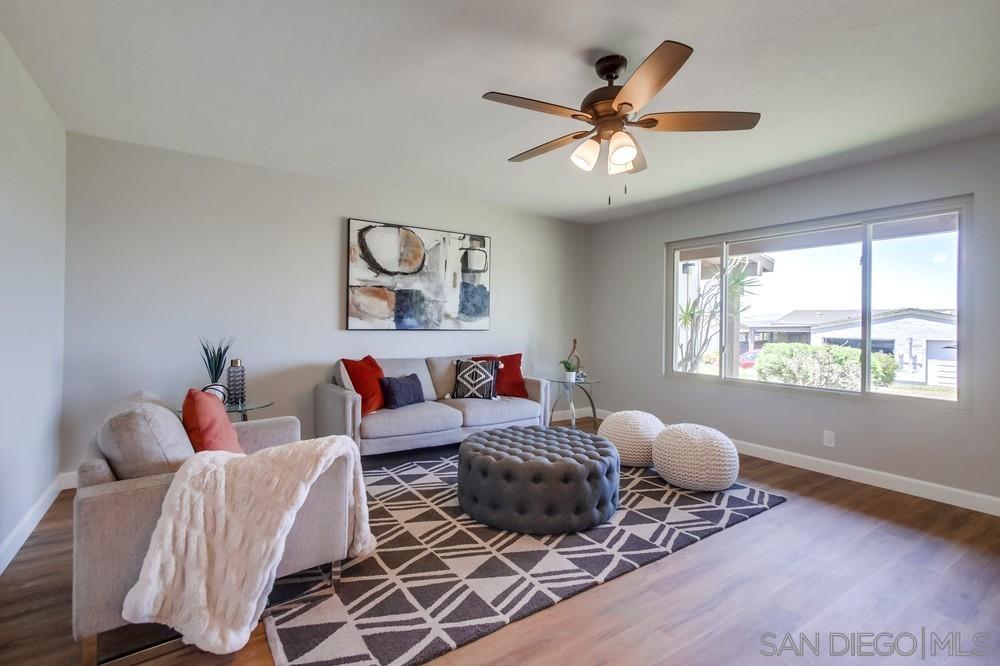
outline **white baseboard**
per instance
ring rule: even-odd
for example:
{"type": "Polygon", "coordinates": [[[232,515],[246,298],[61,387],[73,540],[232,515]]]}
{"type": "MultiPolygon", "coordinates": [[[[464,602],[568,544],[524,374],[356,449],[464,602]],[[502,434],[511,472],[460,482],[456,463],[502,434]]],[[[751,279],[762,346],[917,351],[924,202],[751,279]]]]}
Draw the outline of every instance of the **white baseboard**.
{"type": "Polygon", "coordinates": [[[60,474],[57,478],[60,490],[74,489],[78,486],[77,472],[65,472],[60,474]]]}
{"type": "Polygon", "coordinates": [[[62,490],[75,488],[77,484],[77,472],[66,472],[58,475],[49,485],[30,507],[27,512],[0,544],[0,575],[4,572],[46,513],[62,490]]]}
{"type": "Polygon", "coordinates": [[[993,515],[1000,516],[1000,497],[975,492],[904,476],[762,445],[738,440],[734,440],[737,450],[747,455],[862,483],[993,515]]]}
{"type": "MultiPolygon", "coordinates": [[[[552,415],[552,421],[568,421],[571,417],[571,412],[567,409],[555,411],[552,415]]],[[[578,407],[576,410],[576,418],[588,418],[592,417],[592,411],[589,406],[584,407],[578,407]]],[[[603,419],[612,413],[612,412],[598,408],[597,413],[598,418],[603,419]]]]}

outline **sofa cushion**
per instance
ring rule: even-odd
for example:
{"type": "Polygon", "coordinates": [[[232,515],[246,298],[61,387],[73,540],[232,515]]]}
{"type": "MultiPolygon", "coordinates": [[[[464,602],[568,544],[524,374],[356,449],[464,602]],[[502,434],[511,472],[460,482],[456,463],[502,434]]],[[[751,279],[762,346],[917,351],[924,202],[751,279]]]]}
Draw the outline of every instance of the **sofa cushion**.
{"type": "Polygon", "coordinates": [[[438,400],[450,395],[455,385],[456,377],[456,361],[462,359],[469,359],[470,355],[463,356],[431,357],[426,359],[426,363],[433,385],[435,392],[435,399],[438,400]]]}
{"type": "Polygon", "coordinates": [[[494,400],[485,400],[473,398],[451,399],[446,399],[439,402],[459,411],[463,417],[463,426],[468,427],[498,424],[540,417],[541,407],[539,403],[530,400],[514,397],[502,396],[494,400]]]}
{"type": "Polygon", "coordinates": [[[193,455],[194,451],[181,421],[175,413],[155,396],[149,393],[139,391],[124,399],[112,408],[101,427],[98,436],[98,445],[118,479],[137,478],[176,471],[187,458],[193,455]]]}
{"type": "MultiPolygon", "coordinates": [[[[375,359],[383,371],[383,375],[387,377],[397,377],[416,374],[420,380],[423,393],[424,400],[433,401],[438,399],[435,389],[436,384],[432,381],[427,364],[423,359],[375,359]]],[[[342,362],[338,361],[334,366],[333,383],[349,390],[357,392],[342,362]]]]}
{"type": "Polygon", "coordinates": [[[385,377],[403,377],[415,373],[420,381],[424,400],[429,401],[435,401],[437,397],[434,384],[430,375],[426,361],[422,358],[413,359],[397,358],[376,359],[382,368],[385,377]]]}
{"type": "Polygon", "coordinates": [[[84,488],[113,482],[117,480],[106,458],[100,450],[96,434],[85,452],[77,471],[77,488],[84,488]]]}
{"type": "Polygon", "coordinates": [[[457,429],[462,426],[463,417],[461,412],[438,402],[423,402],[391,410],[385,409],[365,416],[361,419],[360,432],[362,438],[369,439],[419,434],[457,429]]]}
{"type": "Polygon", "coordinates": [[[339,360],[335,364],[332,379],[333,383],[346,389],[356,392],[347,372],[346,366],[339,360]]]}

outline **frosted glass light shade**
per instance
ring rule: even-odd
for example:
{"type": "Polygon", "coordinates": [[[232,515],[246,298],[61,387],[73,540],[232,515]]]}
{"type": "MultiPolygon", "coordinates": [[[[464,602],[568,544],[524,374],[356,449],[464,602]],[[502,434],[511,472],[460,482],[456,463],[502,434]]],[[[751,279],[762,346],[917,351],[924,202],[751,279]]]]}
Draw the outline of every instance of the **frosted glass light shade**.
{"type": "Polygon", "coordinates": [[[609,162],[618,165],[625,165],[631,162],[636,156],[638,152],[635,143],[630,135],[623,131],[617,131],[611,136],[609,147],[609,162]]]}
{"type": "Polygon", "coordinates": [[[609,175],[615,175],[629,172],[634,166],[632,162],[623,165],[619,165],[615,164],[609,159],[608,164],[608,171],[609,175]]]}
{"type": "Polygon", "coordinates": [[[595,138],[590,138],[579,145],[571,155],[571,161],[580,168],[586,171],[590,171],[594,168],[600,152],[600,142],[595,138]]]}

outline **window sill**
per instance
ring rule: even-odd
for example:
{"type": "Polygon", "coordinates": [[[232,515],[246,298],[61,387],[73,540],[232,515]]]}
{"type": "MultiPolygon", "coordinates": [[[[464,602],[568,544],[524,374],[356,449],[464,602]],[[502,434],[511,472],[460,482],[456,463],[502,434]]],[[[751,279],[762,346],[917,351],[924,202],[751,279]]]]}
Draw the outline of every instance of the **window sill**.
{"type": "Polygon", "coordinates": [[[773,391],[786,394],[830,398],[855,402],[872,402],[883,405],[896,405],[903,407],[923,409],[928,408],[948,411],[969,412],[968,401],[961,397],[956,401],[941,400],[876,392],[857,392],[819,387],[803,386],[766,382],[735,378],[724,378],[714,375],[680,372],[668,368],[662,375],[667,379],[700,382],[722,386],[733,386],[742,389],[773,391]]]}

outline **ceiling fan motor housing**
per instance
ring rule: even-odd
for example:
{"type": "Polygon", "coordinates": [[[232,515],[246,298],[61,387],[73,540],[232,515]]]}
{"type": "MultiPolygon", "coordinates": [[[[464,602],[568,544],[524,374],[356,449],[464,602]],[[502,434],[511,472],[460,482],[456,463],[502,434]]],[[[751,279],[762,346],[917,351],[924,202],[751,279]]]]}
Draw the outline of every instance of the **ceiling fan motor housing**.
{"type": "Polygon", "coordinates": [[[595,69],[599,77],[604,80],[610,82],[618,79],[624,71],[627,66],[627,59],[623,56],[616,54],[612,54],[599,58],[595,63],[595,69]]]}
{"type": "Polygon", "coordinates": [[[609,139],[612,134],[624,127],[624,116],[613,108],[613,102],[622,86],[614,85],[596,88],[586,96],[581,103],[580,108],[591,116],[598,133],[598,137],[604,140],[609,139]]]}
{"type": "Polygon", "coordinates": [[[625,57],[617,54],[611,54],[599,58],[595,63],[595,69],[598,76],[608,82],[608,85],[591,91],[581,102],[580,109],[591,116],[597,131],[597,137],[602,140],[608,140],[613,133],[624,128],[624,116],[613,108],[613,102],[622,86],[613,84],[624,72],[628,62],[625,57]]]}

